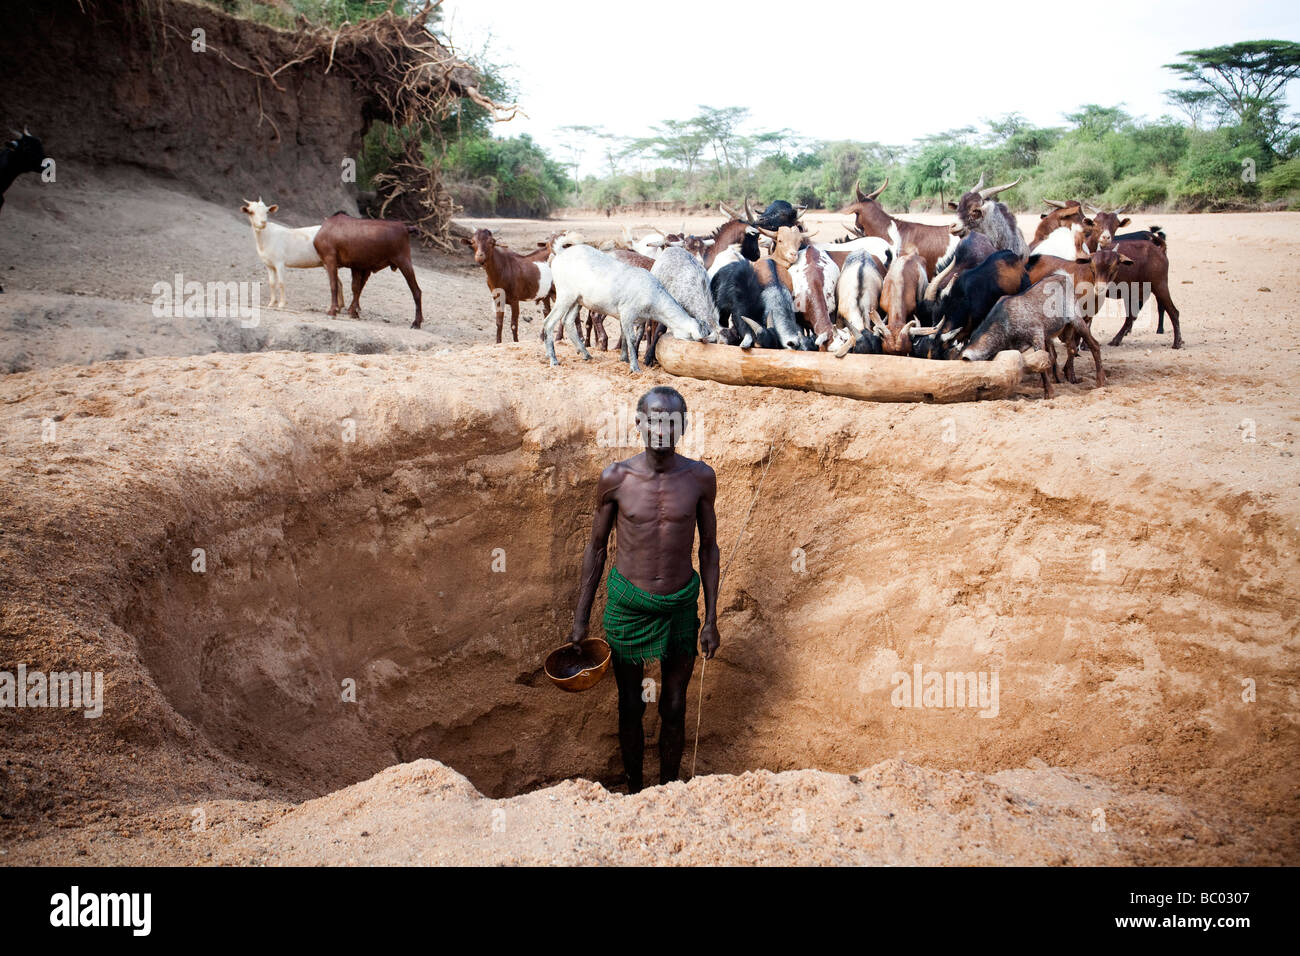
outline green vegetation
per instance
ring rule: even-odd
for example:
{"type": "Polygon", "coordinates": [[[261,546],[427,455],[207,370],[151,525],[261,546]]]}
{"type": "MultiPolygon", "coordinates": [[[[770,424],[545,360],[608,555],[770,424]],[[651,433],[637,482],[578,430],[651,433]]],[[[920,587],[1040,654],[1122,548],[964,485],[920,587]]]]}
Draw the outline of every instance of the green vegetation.
{"type": "MultiPolygon", "coordinates": [[[[372,123],[363,141],[357,183],[364,189],[373,188],[375,175],[391,171],[407,154],[407,143],[416,143],[424,164],[441,166],[443,186],[471,214],[545,216],[563,201],[572,188],[563,168],[527,136],[506,139],[493,137],[494,120],[485,108],[467,98],[461,98],[443,122],[423,124],[418,128],[395,129],[385,122],[372,123]]],[[[202,0],[225,12],[279,29],[293,29],[304,21],[311,26],[332,28],[381,16],[391,8],[398,15],[415,15],[425,7],[421,0],[202,0]]],[[[482,54],[461,56],[480,73],[479,91],[494,102],[512,102],[515,93],[501,78],[501,70],[482,54]]],[[[443,14],[436,6],[428,11],[424,20],[437,34],[443,14]]]]}
{"type": "MultiPolygon", "coordinates": [[[[1058,127],[1037,127],[1015,113],[922,138],[906,146],[847,140],[808,143],[789,130],[747,131],[747,108],[701,106],[694,118],[663,120],[642,137],[620,139],[594,126],[564,126],[563,159],[553,159],[527,136],[499,139],[485,109],[466,99],[438,127],[397,131],[377,122],[366,135],[360,167],[362,186],[394,165],[411,135],[423,142],[424,162],[441,164],[448,192],[472,214],[544,216],[563,204],[603,208],[652,200],[708,205],[747,196],[762,204],[778,198],[815,207],[838,208],[852,201],[855,181],[872,190],[888,176],[890,185],[881,198],[891,209],[940,211],[983,174],[989,184],[1023,178],[1018,188],[1000,197],[1017,209],[1040,208],[1042,198],[1076,198],[1105,205],[1186,210],[1249,208],[1270,201],[1300,208],[1300,122],[1283,116],[1285,86],[1300,73],[1300,43],[1260,40],[1184,52],[1169,68],[1183,83],[1165,95],[1184,118],[1135,119],[1118,106],[1084,104],[1058,127]],[[602,174],[577,181],[571,177],[591,151],[601,156],[602,174]]],[[[219,8],[287,28],[300,16],[312,23],[333,26],[383,14],[390,0],[207,0],[219,8]]],[[[511,102],[516,95],[484,52],[466,58],[482,73],[481,91],[497,102],[511,102]]],[[[398,13],[421,9],[418,0],[397,0],[398,13]]],[[[435,7],[428,20],[436,28],[441,15],[435,7]]]]}
{"type": "Polygon", "coordinates": [[[1186,83],[1166,96],[1187,118],[1137,119],[1118,106],[1088,104],[1065,116],[1062,127],[1036,127],[1016,113],[923,138],[907,146],[851,141],[800,143],[787,131],[743,132],[746,109],[705,107],[692,119],[662,121],[647,137],[619,140],[591,127],[570,127],[567,149],[575,167],[585,144],[598,139],[610,173],[583,179],[573,201],[598,208],[652,199],[708,204],[750,196],[761,205],[778,198],[817,207],[838,208],[852,201],[855,180],[870,189],[891,178],[882,200],[893,209],[940,210],[984,174],[989,184],[1023,178],[1019,188],[1001,197],[1018,209],[1038,208],[1042,198],[1079,198],[1100,204],[1199,210],[1244,208],[1279,199],[1300,206],[1300,124],[1283,116],[1285,86],[1300,73],[1300,44],[1283,41],[1254,41],[1187,53],[1169,68],[1186,83]]]}

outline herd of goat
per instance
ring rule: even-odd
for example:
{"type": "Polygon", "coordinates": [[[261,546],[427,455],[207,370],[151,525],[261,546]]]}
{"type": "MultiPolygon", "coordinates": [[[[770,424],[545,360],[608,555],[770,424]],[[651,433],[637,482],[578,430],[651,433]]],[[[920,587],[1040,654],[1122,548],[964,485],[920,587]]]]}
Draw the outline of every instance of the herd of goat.
{"type": "MultiPolygon", "coordinates": [[[[1009,209],[996,197],[1020,181],[985,188],[982,178],[950,206],[956,215],[951,225],[929,225],[892,217],[877,200],[889,181],[868,194],[855,184],[856,200],[844,208],[851,234],[834,243],[814,243],[802,220],[804,209],[778,200],[758,214],[746,200],[743,215],[721,204],[726,220],[708,236],[654,233],[596,250],[573,231],[552,235],[527,254],[516,253],[483,228],[463,238],[484,270],[495,308],[498,343],[502,341],[504,312],[510,309],[512,335],[517,342],[520,303],[538,301],[547,312],[542,334],[549,362],[556,365],[555,334],[561,324],[584,359],[593,340],[608,349],[603,319],[613,315],[621,325],[620,355],[637,372],[642,336],[649,329],[645,363],[652,364],[659,334],[740,347],[895,355],[929,359],[987,360],[1003,349],[1048,353],[1053,380],[1060,382],[1054,339],[1065,344],[1065,377],[1075,383],[1074,360],[1081,344],[1092,353],[1098,386],[1106,381],[1091,321],[1108,297],[1123,300],[1126,320],[1109,345],[1120,345],[1148,297],[1157,301],[1159,334],[1168,313],[1175,349],[1183,346],[1178,312],[1169,295],[1166,235],[1158,228],[1119,234],[1130,219],[1075,200],[1050,200],[1031,241],[1026,241],[1009,209]],[[587,307],[586,337],[579,334],[579,313],[587,307]]],[[[269,221],[276,208],[259,200],[243,203],[275,302],[285,306],[284,269],[323,267],[329,276],[332,317],[344,306],[338,268],[351,270],[351,317],[359,317],[359,297],[370,275],[385,268],[403,273],[415,303],[414,329],[422,327],[422,298],[411,261],[409,229],[404,223],[333,215],[318,226],[293,229],[269,221]]],[[[40,171],[46,158],[40,141],[24,130],[0,152],[0,197],[19,174],[40,171]]],[[[1051,397],[1051,385],[1042,371],[1044,394],[1051,397]]]]}
{"type": "MultiPolygon", "coordinates": [[[[603,317],[616,316],[622,329],[621,356],[636,372],[643,331],[650,327],[645,362],[653,365],[656,339],[666,330],[678,338],[762,348],[896,355],[932,359],[985,360],[1005,349],[1048,352],[1054,381],[1060,381],[1053,340],[1065,344],[1065,376],[1075,383],[1074,358],[1081,343],[1093,354],[1097,384],[1105,383],[1098,344],[1091,334],[1091,321],[1108,297],[1123,300],[1127,319],[1110,344],[1119,346],[1148,297],[1156,300],[1162,334],[1166,312],[1174,329],[1173,348],[1182,347],[1179,314],[1169,296],[1166,236],[1159,228],[1120,234],[1130,219],[1077,201],[1049,201],[1032,241],[1027,242],[999,194],[1020,181],[986,188],[982,180],[951,205],[957,216],[952,225],[928,225],[891,217],[877,201],[889,180],[870,194],[855,186],[856,200],[840,212],[851,215],[851,234],[834,243],[814,243],[802,220],[804,209],[778,200],[758,214],[746,201],[743,215],[722,204],[726,221],[708,236],[653,233],[595,250],[573,232],[552,235],[529,254],[515,253],[484,228],[463,239],[484,269],[495,307],[499,343],[507,308],[516,342],[520,304],[535,300],[548,312],[542,333],[550,362],[557,365],[554,337],[561,324],[584,359],[593,336],[606,349],[603,317]],[[588,309],[585,336],[578,322],[581,306],[588,309]]],[[[1053,391],[1043,371],[1044,393],[1053,391]]]]}

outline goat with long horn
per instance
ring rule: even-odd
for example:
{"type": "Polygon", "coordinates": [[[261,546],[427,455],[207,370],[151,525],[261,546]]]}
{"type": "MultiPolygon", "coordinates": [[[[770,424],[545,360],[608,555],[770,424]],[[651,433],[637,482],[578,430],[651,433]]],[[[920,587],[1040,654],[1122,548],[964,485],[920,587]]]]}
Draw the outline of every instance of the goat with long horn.
{"type": "Polygon", "coordinates": [[[957,220],[949,229],[954,236],[963,237],[973,232],[980,232],[989,238],[996,250],[1010,250],[1023,259],[1028,254],[1028,246],[1013,216],[1006,205],[994,199],[998,194],[1015,186],[1021,181],[1021,177],[1002,185],[984,187],[985,176],[982,171],[979,180],[973,188],[962,195],[958,201],[949,203],[950,208],[956,211],[957,220]]]}
{"type": "MultiPolygon", "coordinates": [[[[1017,185],[1023,177],[1017,177],[1014,181],[998,186],[975,189],[983,199],[990,199],[996,196],[1000,193],[1017,185]]],[[[983,181],[983,174],[981,177],[981,185],[983,181]]]]}
{"type": "Polygon", "coordinates": [[[854,190],[857,200],[837,212],[854,217],[854,225],[849,228],[857,237],[876,237],[887,241],[896,249],[908,249],[922,256],[928,274],[934,274],[938,262],[953,251],[959,242],[958,237],[950,235],[946,225],[932,225],[896,218],[887,213],[877,199],[891,182],[887,176],[883,183],[871,193],[864,193],[859,182],[855,182],[854,190]]]}
{"type": "Polygon", "coordinates": [[[886,177],[883,183],[874,191],[870,193],[863,193],[860,184],[860,180],[855,182],[855,192],[858,202],[866,202],[877,199],[887,187],[890,179],[886,177]]]}

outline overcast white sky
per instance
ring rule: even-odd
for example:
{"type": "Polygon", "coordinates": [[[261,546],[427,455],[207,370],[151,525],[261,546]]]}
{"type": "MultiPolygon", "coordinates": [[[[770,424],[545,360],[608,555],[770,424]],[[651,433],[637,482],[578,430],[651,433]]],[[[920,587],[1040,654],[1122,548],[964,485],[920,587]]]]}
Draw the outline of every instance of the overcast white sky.
{"type": "MultiPolygon", "coordinates": [[[[687,119],[700,105],[748,107],[751,130],[789,128],[808,140],[852,139],[902,145],[918,137],[1018,111],[1038,125],[1060,125],[1063,114],[1085,103],[1122,104],[1132,115],[1153,117],[1174,112],[1161,95],[1178,81],[1161,65],[1176,60],[1179,51],[1251,39],[1300,39],[1300,5],[1293,0],[1042,0],[1003,5],[935,0],[881,4],[845,0],[716,2],[712,0],[654,0],[635,4],[593,0],[445,0],[443,22],[457,49],[470,54],[487,45],[489,60],[504,64],[528,116],[496,127],[498,136],[527,132],[564,162],[562,125],[602,126],[616,135],[640,136],[664,118],[687,119]],[[1035,64],[1054,60],[1064,64],[1049,69],[1035,64]]],[[[599,161],[595,145],[582,158],[582,173],[596,171],[599,161]]],[[[1293,109],[1300,105],[1300,80],[1288,92],[1293,109]]]]}

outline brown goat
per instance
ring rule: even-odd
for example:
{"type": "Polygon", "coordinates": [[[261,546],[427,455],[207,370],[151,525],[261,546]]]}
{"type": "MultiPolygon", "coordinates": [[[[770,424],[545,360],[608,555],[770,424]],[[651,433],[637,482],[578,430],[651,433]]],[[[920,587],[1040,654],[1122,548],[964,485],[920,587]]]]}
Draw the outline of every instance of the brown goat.
{"type": "Polygon", "coordinates": [[[1115,282],[1108,291],[1109,297],[1122,299],[1127,314],[1124,324],[1108,345],[1114,347],[1119,346],[1132,327],[1137,315],[1149,297],[1156,298],[1159,322],[1156,333],[1162,333],[1164,316],[1168,313],[1174,333],[1172,348],[1178,349],[1183,347],[1178,310],[1174,305],[1170,296],[1168,277],[1169,261],[1164,233],[1154,226],[1150,232],[1121,235],[1114,239],[1114,248],[1132,260],[1134,265],[1120,267],[1115,282]]]}
{"type": "Polygon", "coordinates": [[[489,230],[479,229],[469,238],[462,237],[461,241],[472,248],[476,262],[484,268],[488,287],[493,299],[496,323],[496,343],[501,344],[505,309],[508,305],[511,311],[511,330],[514,341],[518,342],[518,326],[521,301],[536,301],[543,306],[544,314],[549,312],[554,299],[554,291],[549,267],[546,263],[554,237],[539,244],[539,248],[525,256],[514,252],[499,244],[489,230]]]}
{"type": "Polygon", "coordinates": [[[854,217],[852,230],[856,236],[875,236],[896,243],[901,252],[921,254],[928,275],[935,273],[937,262],[956,246],[946,225],[930,225],[891,217],[877,199],[890,182],[887,177],[883,184],[871,193],[863,193],[859,183],[855,183],[856,201],[838,211],[854,217]]]}
{"type": "Polygon", "coordinates": [[[882,340],[882,354],[911,355],[911,328],[918,323],[914,320],[928,281],[923,257],[919,254],[908,254],[895,258],[884,280],[878,308],[886,315],[886,328],[881,332],[882,340]]]}
{"type": "Polygon", "coordinates": [[[313,244],[329,276],[331,291],[331,306],[327,314],[334,317],[343,306],[343,294],[338,272],[339,267],[349,268],[351,273],[352,301],[348,311],[351,318],[359,318],[359,297],[370,275],[386,267],[403,274],[415,302],[415,319],[411,327],[419,329],[422,324],[422,298],[411,261],[409,232],[406,223],[390,220],[358,219],[339,212],[325,220],[315,238],[313,244]]]}
{"type": "MultiPolygon", "coordinates": [[[[1082,321],[1090,329],[1092,320],[1104,302],[1111,283],[1115,282],[1122,267],[1133,266],[1135,262],[1112,247],[1108,247],[1071,261],[1047,255],[1030,257],[1026,269],[1031,285],[1057,272],[1068,273],[1073,279],[1077,310],[1082,321]]],[[[1074,368],[1074,359],[1078,352],[1073,325],[1065,327],[1060,336],[1066,347],[1065,375],[1068,381],[1077,385],[1079,380],[1074,368]]],[[[1055,350],[1050,340],[1048,344],[1052,362],[1053,379],[1059,383],[1055,350]]]]}
{"type": "Polygon", "coordinates": [[[1076,200],[1063,201],[1044,199],[1043,201],[1054,208],[1050,212],[1040,214],[1040,221],[1036,229],[1031,245],[1042,241],[1058,228],[1084,224],[1086,220],[1081,204],[1076,200]]]}
{"type": "Polygon", "coordinates": [[[1120,229],[1130,224],[1131,219],[1127,217],[1120,218],[1126,208],[1122,207],[1112,212],[1105,211],[1097,207],[1090,207],[1098,233],[1098,245],[1109,245],[1119,234],[1120,229]]]}
{"type": "Polygon", "coordinates": [[[654,264],[654,260],[644,255],[629,249],[616,249],[608,253],[625,264],[644,269],[649,272],[654,264]]]}
{"type": "Polygon", "coordinates": [[[604,326],[605,315],[589,309],[585,328],[584,343],[586,347],[591,348],[593,344],[593,333],[596,341],[602,351],[608,351],[609,347],[607,333],[604,326]]]}

